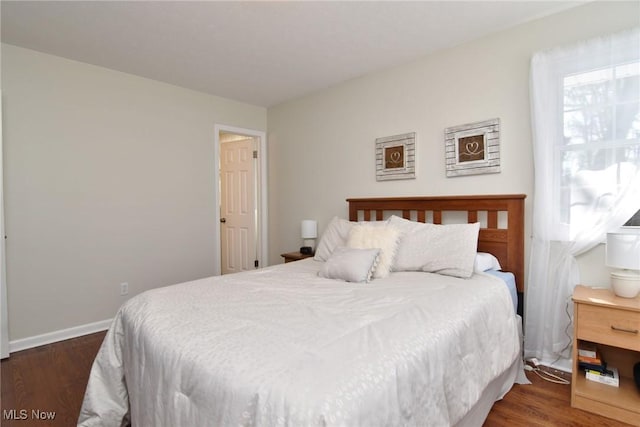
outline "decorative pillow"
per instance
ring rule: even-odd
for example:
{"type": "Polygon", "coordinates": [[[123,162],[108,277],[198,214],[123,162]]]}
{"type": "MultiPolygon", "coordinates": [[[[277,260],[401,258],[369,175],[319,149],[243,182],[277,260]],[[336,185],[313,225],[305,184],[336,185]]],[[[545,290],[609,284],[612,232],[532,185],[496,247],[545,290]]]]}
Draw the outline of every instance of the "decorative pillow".
{"type": "Polygon", "coordinates": [[[474,263],[477,250],[477,242],[479,231],[479,223],[442,225],[420,223],[404,219],[393,215],[389,220],[389,224],[397,228],[402,232],[392,270],[399,271],[422,271],[431,272],[458,277],[469,278],[473,273],[474,263]]]}
{"type": "Polygon", "coordinates": [[[351,229],[354,225],[361,224],[368,224],[375,227],[381,227],[386,225],[386,221],[373,221],[351,222],[336,216],[334,216],[325,229],[316,248],[314,259],[318,261],[327,261],[336,247],[345,246],[351,229]]]}
{"type": "Polygon", "coordinates": [[[388,276],[392,266],[395,255],[400,233],[397,229],[392,226],[360,223],[352,227],[347,240],[347,247],[364,249],[367,248],[380,248],[378,264],[374,272],[374,278],[382,278],[388,276]]]}
{"type": "Polygon", "coordinates": [[[343,280],[349,282],[369,282],[376,267],[380,251],[379,249],[361,249],[341,247],[337,247],[323,265],[318,273],[319,276],[326,278],[343,280]]]}
{"type": "Polygon", "coordinates": [[[501,266],[497,258],[493,255],[489,253],[479,252],[476,255],[474,263],[474,272],[477,273],[483,272],[489,270],[502,270],[501,266]]]}
{"type": "Polygon", "coordinates": [[[325,229],[318,244],[315,252],[314,259],[318,261],[327,261],[336,247],[345,246],[347,239],[353,223],[335,216],[329,223],[325,229]]]}

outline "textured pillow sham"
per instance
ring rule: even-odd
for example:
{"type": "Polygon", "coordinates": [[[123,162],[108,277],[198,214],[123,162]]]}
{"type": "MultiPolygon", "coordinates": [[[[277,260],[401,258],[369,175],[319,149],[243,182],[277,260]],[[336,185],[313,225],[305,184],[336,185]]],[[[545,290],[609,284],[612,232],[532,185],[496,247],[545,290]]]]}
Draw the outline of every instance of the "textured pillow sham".
{"type": "Polygon", "coordinates": [[[400,234],[399,230],[393,226],[362,223],[353,226],[350,231],[347,241],[347,247],[364,249],[369,248],[379,248],[380,252],[377,266],[374,272],[374,278],[382,278],[388,276],[391,270],[397,247],[400,234]]]}
{"type": "Polygon", "coordinates": [[[352,224],[352,223],[344,219],[334,216],[325,229],[316,248],[314,259],[318,261],[327,261],[335,249],[340,246],[345,246],[352,224]]]}
{"type": "Polygon", "coordinates": [[[342,247],[336,247],[318,272],[319,277],[343,280],[349,282],[354,282],[358,283],[370,281],[377,264],[380,251],[379,249],[361,249],[342,247]]]}
{"type": "Polygon", "coordinates": [[[400,230],[402,234],[399,241],[397,253],[393,265],[393,271],[423,271],[458,277],[467,278],[473,275],[479,229],[479,223],[469,224],[457,224],[443,225],[429,224],[411,221],[393,215],[389,220],[390,225],[400,230]]]}
{"type": "Polygon", "coordinates": [[[484,272],[490,270],[500,270],[502,269],[498,259],[493,255],[489,253],[481,252],[477,252],[474,263],[474,272],[479,273],[484,272]]]}

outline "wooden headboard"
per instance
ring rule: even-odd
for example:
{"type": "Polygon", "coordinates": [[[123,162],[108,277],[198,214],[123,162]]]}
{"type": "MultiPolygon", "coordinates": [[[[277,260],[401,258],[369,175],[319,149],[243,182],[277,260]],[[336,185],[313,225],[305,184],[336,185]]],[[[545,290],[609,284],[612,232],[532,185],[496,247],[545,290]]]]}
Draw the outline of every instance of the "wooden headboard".
{"type": "Polygon", "coordinates": [[[403,218],[423,222],[429,217],[434,224],[442,224],[443,212],[460,211],[466,212],[467,223],[475,223],[486,216],[486,225],[482,220],[478,243],[478,251],[491,253],[497,257],[504,271],[510,271],[515,275],[518,292],[521,296],[524,290],[524,200],[527,195],[521,194],[512,195],[483,195],[461,196],[425,197],[356,198],[349,198],[349,221],[366,220],[382,220],[391,213],[400,214],[403,218]],[[500,229],[502,222],[507,223],[500,229]]]}

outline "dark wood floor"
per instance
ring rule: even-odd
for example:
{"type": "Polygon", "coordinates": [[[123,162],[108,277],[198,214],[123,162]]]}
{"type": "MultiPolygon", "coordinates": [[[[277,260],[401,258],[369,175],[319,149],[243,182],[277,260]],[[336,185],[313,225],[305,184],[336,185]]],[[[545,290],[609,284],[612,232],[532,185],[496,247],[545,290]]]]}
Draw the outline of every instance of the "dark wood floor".
{"type": "MultiPolygon", "coordinates": [[[[104,337],[104,332],[90,335],[12,354],[10,358],[1,362],[1,392],[2,426],[70,427],[76,424],[77,419],[92,362],[104,337]],[[32,410],[41,410],[44,418],[55,412],[54,420],[33,419],[32,410]],[[27,420],[9,419],[13,413],[13,418],[20,418],[24,413],[27,420]]],[[[570,387],[551,383],[541,380],[534,373],[526,372],[534,385],[515,385],[502,401],[496,402],[484,425],[489,427],[540,426],[627,426],[624,424],[570,407],[570,387]]]]}
{"type": "Polygon", "coordinates": [[[74,339],[64,341],[11,354],[10,358],[3,360],[0,365],[1,397],[1,426],[29,427],[34,426],[54,426],[67,427],[76,425],[91,366],[106,333],[102,332],[74,339]],[[55,420],[33,420],[31,410],[39,410],[45,412],[55,412],[55,420]],[[7,411],[16,410],[12,418],[7,411]],[[18,419],[26,414],[26,420],[18,419]],[[24,409],[27,413],[20,413],[24,409]]]}

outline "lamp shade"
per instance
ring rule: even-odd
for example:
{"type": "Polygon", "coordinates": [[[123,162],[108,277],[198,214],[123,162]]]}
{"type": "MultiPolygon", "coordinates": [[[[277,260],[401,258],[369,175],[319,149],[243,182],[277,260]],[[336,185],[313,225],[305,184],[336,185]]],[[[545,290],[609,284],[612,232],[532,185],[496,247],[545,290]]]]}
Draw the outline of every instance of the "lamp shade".
{"type": "Polygon", "coordinates": [[[302,239],[315,239],[317,236],[317,221],[313,220],[303,220],[301,224],[301,235],[302,239]]]}
{"type": "Polygon", "coordinates": [[[606,254],[606,265],[616,268],[634,270],[640,270],[640,227],[623,227],[615,231],[607,233],[606,254]]]}

